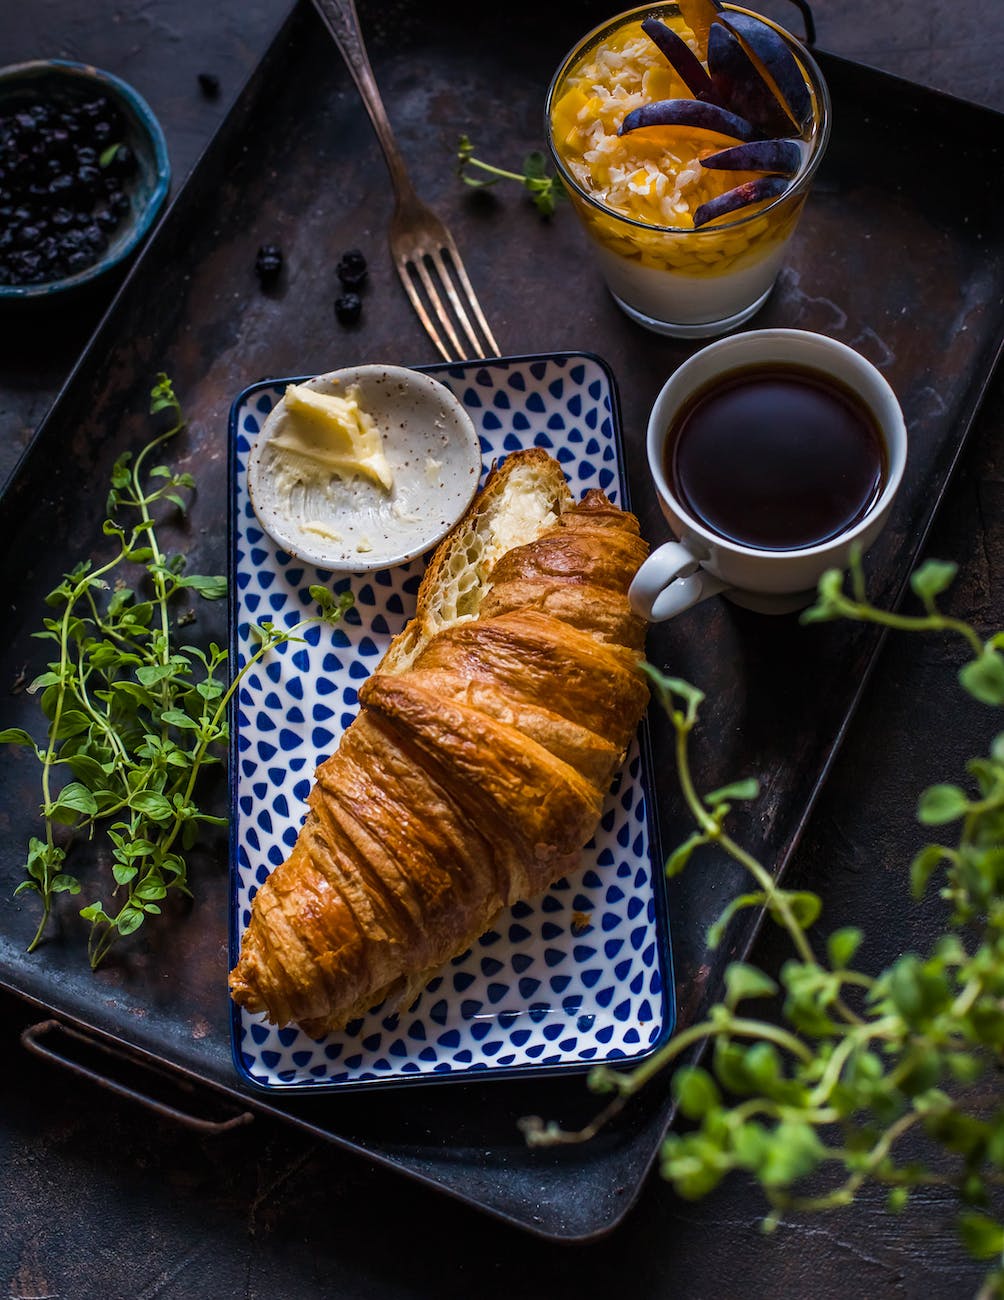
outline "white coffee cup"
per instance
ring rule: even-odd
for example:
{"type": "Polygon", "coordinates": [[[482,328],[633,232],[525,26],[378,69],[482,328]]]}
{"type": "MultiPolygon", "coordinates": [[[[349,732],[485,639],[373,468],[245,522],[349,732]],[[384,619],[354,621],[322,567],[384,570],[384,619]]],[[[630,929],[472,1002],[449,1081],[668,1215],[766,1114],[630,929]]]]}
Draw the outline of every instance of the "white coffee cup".
{"type": "Polygon", "coordinates": [[[727,337],[700,350],[675,371],[658,396],[648,424],[647,453],[661,508],[677,539],[657,548],[642,565],[630,587],[629,598],[636,613],[652,621],[662,621],[711,596],[725,591],[735,602],[768,612],[784,612],[808,603],[819,578],[828,568],[845,568],[855,545],[863,551],[875,540],[885,523],[906,468],[907,434],[902,411],[891,386],[873,365],[850,347],[819,334],[789,329],[765,329],[727,337]],[[858,395],[873,414],[886,446],[888,462],[883,488],[863,517],[844,531],[816,545],[787,550],[761,550],[720,536],[692,516],[678,498],[666,477],[666,441],[681,408],[693,394],[708,387],[717,377],[764,363],[796,366],[826,374],[858,395]]]}

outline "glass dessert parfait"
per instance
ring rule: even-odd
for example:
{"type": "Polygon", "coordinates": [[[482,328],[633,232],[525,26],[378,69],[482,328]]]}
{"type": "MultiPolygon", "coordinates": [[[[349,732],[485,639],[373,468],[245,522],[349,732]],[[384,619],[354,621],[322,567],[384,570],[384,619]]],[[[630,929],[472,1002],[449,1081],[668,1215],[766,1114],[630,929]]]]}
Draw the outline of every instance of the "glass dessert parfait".
{"type": "Polygon", "coordinates": [[[711,0],[682,0],[633,9],[592,30],[567,56],[553,80],[547,98],[547,140],[558,171],[592,243],[612,295],[628,316],[652,330],[677,337],[699,337],[726,332],[754,315],[771,291],[829,136],[829,96],[819,68],[804,47],[780,27],[759,15],[711,0]]]}

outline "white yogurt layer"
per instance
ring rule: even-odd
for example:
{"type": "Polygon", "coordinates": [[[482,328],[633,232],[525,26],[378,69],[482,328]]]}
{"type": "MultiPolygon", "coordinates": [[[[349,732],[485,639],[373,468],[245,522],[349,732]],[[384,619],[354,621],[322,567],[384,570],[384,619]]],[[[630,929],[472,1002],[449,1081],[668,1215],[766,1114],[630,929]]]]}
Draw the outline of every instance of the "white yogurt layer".
{"type": "Polygon", "coordinates": [[[593,247],[609,287],[615,296],[644,316],[663,322],[687,326],[722,321],[744,310],[770,290],[783,262],[787,241],[777,241],[759,261],[714,275],[693,276],[681,270],[654,268],[613,252],[594,240],[593,247]]]}

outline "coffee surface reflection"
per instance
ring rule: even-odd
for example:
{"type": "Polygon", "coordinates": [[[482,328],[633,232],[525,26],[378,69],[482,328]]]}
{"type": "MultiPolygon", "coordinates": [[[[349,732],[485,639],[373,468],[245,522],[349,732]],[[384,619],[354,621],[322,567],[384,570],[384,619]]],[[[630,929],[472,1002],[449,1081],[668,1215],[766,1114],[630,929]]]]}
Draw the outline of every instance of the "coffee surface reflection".
{"type": "Polygon", "coordinates": [[[804,549],[829,541],[861,522],[880,495],[888,475],[888,451],[874,414],[853,390],[821,371],[793,364],[763,363],[728,372],[691,395],[678,412],[666,437],[664,474],[677,498],[694,519],[725,539],[753,549],[776,551],[804,549]]]}

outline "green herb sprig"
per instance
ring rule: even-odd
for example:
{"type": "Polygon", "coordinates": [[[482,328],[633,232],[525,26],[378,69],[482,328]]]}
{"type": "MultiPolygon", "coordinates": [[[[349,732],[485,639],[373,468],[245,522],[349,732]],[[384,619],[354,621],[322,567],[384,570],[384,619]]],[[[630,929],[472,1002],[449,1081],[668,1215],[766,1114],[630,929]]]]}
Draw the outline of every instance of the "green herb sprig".
{"type": "MultiPolygon", "coordinates": [[[[115,549],[108,560],[80,562],[45,599],[54,612],[34,636],[56,644],[56,656],[27,689],[38,696],[49,727],[44,745],[19,727],[0,731],[0,742],[30,747],[40,763],[44,838],[30,838],[23,879],[14,894],[35,893],[43,911],[29,951],[35,950],[45,934],[57,894],[80,894],[83,882],[66,868],[72,841],[105,833],[114,881],[110,896],[96,898],[79,912],[89,924],[88,954],[92,968],[98,968],[116,941],[136,931],[148,918],[158,915],[169,891],[190,894],[184,854],[195,846],[203,827],[225,825],[227,819],[204,812],[194,800],[201,772],[221,761],[228,733],[227,707],[245,672],[276,646],[295,639],[316,617],[284,630],[266,621],[250,629],[257,647],[240,672],[227,684],[227,651],[212,642],[207,649],[178,641],[177,630],[192,618],[190,613],[171,616],[182,592],[215,601],[227,594],[226,578],[185,573],[185,556],[164,553],[157,522],[173,509],[185,513],[193,477],[150,462],[155,449],[184,429],[185,420],[169,379],[162,373],[151,393],[150,413],[169,412],[174,420],[133,458],[126,452],[114,465],[103,532],[115,549]]],[[[335,621],[353,601],[349,592],[337,598],[324,587],[311,587],[322,620],[335,621]]]]}
{"type": "MultiPolygon", "coordinates": [[[[854,966],[863,933],[854,926],[835,931],[822,946],[809,937],[823,907],[817,893],[783,888],[725,829],[731,804],[757,797],[757,781],[748,778],[703,795],[694,786],[688,746],[705,695],[691,684],[647,667],[655,695],[674,725],[679,786],[697,828],[666,862],[671,877],[686,868],[695,852],[712,845],[746,868],[754,887],[732,900],[708,934],[708,945],[717,948],[731,919],[742,909],[763,907],[789,938],[794,952],[780,969],[780,983],[750,963],[731,963],[725,973],[725,994],[702,1022],[686,1028],[642,1064],[627,1073],[600,1066],[589,1075],[590,1088],[612,1099],[588,1127],[573,1133],[531,1116],[520,1125],[533,1146],[588,1140],[657,1073],[703,1043],[710,1047],[709,1064],[676,1066],[671,1087],[691,1131],[669,1133],[662,1146],[661,1171],[687,1199],[704,1196],[732,1171],[743,1170],[758,1180],[771,1206],[763,1225],[771,1231],[785,1211],[823,1210],[848,1205],[869,1180],[887,1186],[889,1211],[902,1212],[914,1189],[927,1184],[952,1185],[959,1195],[959,1235],[972,1256],[993,1262],[981,1296],[1004,1296],[1004,1227],[999,1190],[1004,1183],[1004,1103],[998,1082],[990,1102],[972,1086],[998,1075],[1004,1060],[1004,732],[968,766],[969,784],[937,784],[920,795],[916,816],[926,827],[957,826],[952,842],[931,842],[918,853],[909,870],[911,893],[919,901],[937,872],[943,878],[944,932],[927,954],[906,954],[876,976],[854,966]],[[924,1135],[940,1154],[936,1169],[900,1154],[899,1143],[910,1132],[924,1135]],[[779,1024],[748,1011],[749,1001],[780,997],[779,1024]]],[[[853,559],[848,592],[841,572],[828,572],[820,582],[817,603],[802,616],[806,624],[844,618],[907,630],[961,635],[973,655],[957,674],[962,688],[985,705],[1004,707],[1004,632],[983,640],[971,626],[941,614],[936,602],[955,576],[955,565],[929,561],[914,573],[911,584],[925,611],[916,617],[883,611],[868,603],[860,560],[853,559]]]]}
{"type": "Polygon", "coordinates": [[[539,151],[528,152],[523,161],[523,171],[519,173],[494,166],[474,156],[475,147],[467,135],[460,135],[457,156],[457,173],[466,184],[475,188],[483,188],[493,186],[503,179],[518,182],[528,191],[537,210],[543,216],[549,217],[555,212],[558,202],[564,198],[564,191],[558,179],[548,173],[545,155],[539,151]],[[475,176],[470,174],[473,168],[483,175],[475,176]]]}

